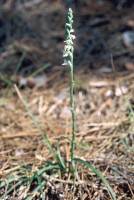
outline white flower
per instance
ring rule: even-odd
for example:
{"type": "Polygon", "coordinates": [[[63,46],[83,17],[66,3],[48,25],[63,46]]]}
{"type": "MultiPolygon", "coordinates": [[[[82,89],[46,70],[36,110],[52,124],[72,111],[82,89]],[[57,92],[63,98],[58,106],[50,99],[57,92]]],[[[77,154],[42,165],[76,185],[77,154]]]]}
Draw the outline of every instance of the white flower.
{"type": "Polygon", "coordinates": [[[77,37],[75,35],[71,35],[72,39],[75,39],[77,37]]]}
{"type": "Polygon", "coordinates": [[[63,57],[68,57],[68,53],[67,52],[63,52],[63,57]]]}
{"type": "Polygon", "coordinates": [[[68,64],[67,60],[64,60],[64,63],[61,65],[68,65],[68,64]]]}
{"type": "Polygon", "coordinates": [[[74,33],[74,29],[72,29],[71,28],[70,33],[74,33]]]}

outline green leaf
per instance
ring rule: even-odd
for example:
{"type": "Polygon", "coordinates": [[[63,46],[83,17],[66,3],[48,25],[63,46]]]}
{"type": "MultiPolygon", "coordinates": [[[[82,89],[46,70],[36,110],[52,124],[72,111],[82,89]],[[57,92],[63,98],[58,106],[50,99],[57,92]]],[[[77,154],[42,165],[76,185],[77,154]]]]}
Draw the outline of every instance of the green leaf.
{"type": "Polygon", "coordinates": [[[19,91],[17,86],[16,85],[14,86],[19,97],[25,108],[29,115],[35,126],[42,136],[42,137],[44,140],[51,154],[52,156],[53,154],[53,156],[57,161],[58,162],[56,155],[50,142],[47,136],[47,135],[42,129],[39,125],[34,116],[30,110],[26,102],[21,95],[19,91]]]}
{"type": "Polygon", "coordinates": [[[75,159],[78,163],[79,162],[83,164],[92,170],[104,183],[108,189],[110,193],[113,200],[116,200],[116,198],[115,194],[109,184],[100,172],[92,165],[90,163],[79,158],[74,158],[74,161],[75,159]]]}

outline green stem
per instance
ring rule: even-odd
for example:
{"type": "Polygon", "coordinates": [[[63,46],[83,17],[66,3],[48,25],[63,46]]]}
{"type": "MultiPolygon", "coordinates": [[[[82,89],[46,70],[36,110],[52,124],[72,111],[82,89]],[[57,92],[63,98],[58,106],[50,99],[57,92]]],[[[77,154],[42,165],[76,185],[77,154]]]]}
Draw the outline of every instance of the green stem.
{"type": "Polygon", "coordinates": [[[73,176],[74,178],[75,167],[74,154],[76,142],[75,143],[76,131],[76,119],[75,115],[74,100],[74,93],[73,95],[74,91],[74,86],[73,71],[73,65],[70,61],[69,63],[69,71],[70,75],[69,73],[70,77],[70,101],[72,116],[72,136],[71,151],[71,158],[72,170],[73,176]]]}
{"type": "Polygon", "coordinates": [[[67,16],[66,25],[65,24],[66,34],[66,44],[64,48],[64,50],[63,57],[67,58],[65,59],[63,65],[67,65],[69,67],[70,85],[70,103],[72,115],[72,134],[71,151],[71,157],[72,175],[74,179],[75,177],[75,172],[76,166],[75,168],[74,154],[76,142],[75,143],[76,131],[76,120],[75,116],[74,101],[74,87],[73,70],[73,50],[74,52],[73,45],[73,40],[75,39],[75,35],[72,34],[74,31],[72,27],[73,21],[73,12],[71,8],[69,8],[67,16]]]}

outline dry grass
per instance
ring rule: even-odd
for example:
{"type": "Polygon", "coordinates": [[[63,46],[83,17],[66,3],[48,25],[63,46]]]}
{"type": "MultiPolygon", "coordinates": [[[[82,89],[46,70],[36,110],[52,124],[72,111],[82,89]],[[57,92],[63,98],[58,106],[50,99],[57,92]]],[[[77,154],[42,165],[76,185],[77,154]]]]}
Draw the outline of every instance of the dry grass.
{"type": "MultiPolygon", "coordinates": [[[[76,156],[86,159],[95,165],[110,183],[117,195],[118,199],[126,200],[133,198],[134,193],[134,175],[133,171],[134,161],[133,156],[134,146],[133,141],[134,135],[133,118],[127,114],[127,108],[128,102],[133,108],[133,94],[134,90],[133,79],[133,75],[122,75],[120,74],[117,80],[113,79],[112,74],[107,77],[100,76],[82,71],[75,73],[75,94],[77,125],[77,145],[76,156]],[[124,95],[120,92],[119,82],[122,89],[124,88],[124,95]]],[[[31,165],[38,169],[43,167],[46,160],[51,160],[51,156],[39,134],[15,93],[14,96],[6,99],[1,99],[1,103],[0,110],[1,114],[0,119],[0,142],[1,154],[0,158],[1,168],[0,172],[2,180],[12,171],[22,165],[31,165]]],[[[40,125],[47,133],[53,146],[57,141],[58,137],[63,135],[69,137],[71,136],[71,115],[69,105],[69,89],[67,86],[68,78],[61,79],[62,74],[60,70],[56,69],[52,74],[48,76],[48,81],[45,87],[29,89],[28,88],[21,92],[24,98],[26,99],[31,111],[40,125]],[[59,80],[57,83],[56,76],[59,80]]],[[[71,199],[72,197],[67,193],[68,189],[78,200],[81,195],[80,199],[94,199],[98,198],[109,199],[103,185],[92,172],[79,166],[80,170],[79,179],[84,181],[86,180],[90,182],[79,182],[75,189],[71,190],[69,187],[70,180],[52,179],[53,188],[51,184],[48,187],[47,185],[49,200],[54,194],[59,196],[55,197],[61,199],[59,194],[62,192],[63,199],[71,199]],[[57,188],[55,184],[58,184],[58,190],[57,188]]],[[[65,159],[69,160],[69,152],[68,141],[62,139],[61,144],[62,155],[65,159]]]]}
{"type": "MultiPolygon", "coordinates": [[[[75,44],[75,65],[77,68],[75,74],[75,102],[77,122],[77,137],[76,135],[77,146],[75,156],[82,158],[90,162],[101,172],[115,192],[118,200],[130,200],[134,199],[134,118],[133,114],[134,110],[134,75],[133,71],[125,71],[129,63],[133,64],[133,53],[134,47],[125,47],[121,38],[122,31],[133,21],[133,7],[118,9],[112,5],[112,1],[102,1],[101,5],[96,1],[83,0],[78,2],[74,7],[75,21],[75,28],[77,36],[75,44]],[[111,63],[109,55],[112,51],[114,62],[117,67],[117,71],[121,71],[116,76],[111,67],[111,63]]],[[[35,82],[34,78],[24,89],[20,91],[39,124],[47,133],[51,143],[55,148],[59,137],[64,136],[71,137],[71,115],[69,103],[69,86],[68,72],[62,67],[58,67],[62,61],[62,54],[64,35],[64,28],[66,11],[66,7],[63,2],[59,0],[55,1],[31,0],[22,2],[18,0],[4,0],[0,2],[0,27],[2,31],[0,38],[2,42],[2,46],[0,54],[0,63],[2,75],[0,72],[0,125],[0,183],[7,180],[11,172],[14,177],[25,175],[24,171],[19,169],[22,165],[27,166],[31,169],[27,176],[31,176],[36,172],[44,167],[47,161],[53,161],[51,156],[40,134],[29,117],[15,91],[13,85],[4,98],[3,93],[8,75],[4,77],[3,72],[8,72],[7,67],[11,70],[9,73],[11,75],[23,54],[27,52],[20,68],[20,73],[14,78],[13,82],[18,83],[20,79],[28,76],[45,63],[50,63],[51,67],[50,72],[45,73],[47,82],[43,87],[37,88],[35,82]]],[[[47,183],[43,188],[46,193],[46,199],[71,200],[69,199],[88,200],[109,200],[110,198],[106,187],[92,171],[81,165],[78,165],[77,181],[73,184],[69,172],[64,180],[60,175],[54,178],[50,176],[52,172],[50,169],[49,173],[43,173],[41,177],[43,181],[47,179],[47,183]]],[[[7,198],[10,200],[23,200],[32,190],[37,185],[36,180],[32,185],[24,190],[25,184],[13,191],[7,198]]],[[[69,141],[64,139],[60,141],[62,155],[69,166],[70,154],[69,141]]],[[[41,199],[41,192],[34,192],[32,200],[41,199]]],[[[6,189],[4,186],[0,191],[0,196],[5,193],[6,189]]]]}

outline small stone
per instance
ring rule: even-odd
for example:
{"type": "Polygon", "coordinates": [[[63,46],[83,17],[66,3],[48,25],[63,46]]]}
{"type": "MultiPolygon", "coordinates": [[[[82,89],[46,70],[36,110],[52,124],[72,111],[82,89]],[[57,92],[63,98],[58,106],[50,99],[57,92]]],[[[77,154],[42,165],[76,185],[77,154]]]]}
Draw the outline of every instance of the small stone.
{"type": "Polygon", "coordinates": [[[134,31],[127,31],[123,33],[122,36],[123,41],[126,46],[129,47],[133,45],[134,45],[134,31]]]}

